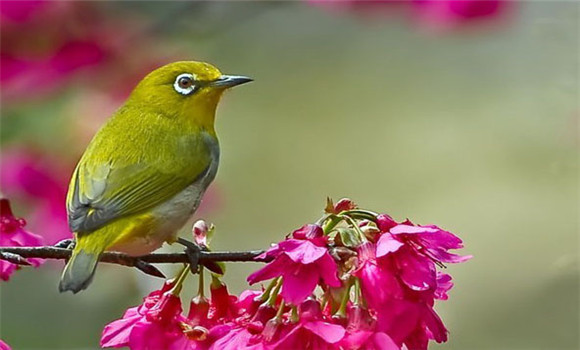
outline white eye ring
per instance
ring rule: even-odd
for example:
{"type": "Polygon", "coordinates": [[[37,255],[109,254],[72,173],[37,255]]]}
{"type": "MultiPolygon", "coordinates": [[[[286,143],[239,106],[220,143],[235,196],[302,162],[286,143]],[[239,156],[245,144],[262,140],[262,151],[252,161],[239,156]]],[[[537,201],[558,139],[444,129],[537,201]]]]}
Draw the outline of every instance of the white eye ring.
{"type": "Polygon", "coordinates": [[[195,75],[188,73],[183,73],[185,74],[180,74],[176,79],[173,85],[175,91],[183,95],[188,95],[194,92],[197,88],[197,87],[194,83],[196,79],[195,75]],[[184,84],[184,82],[187,82],[188,80],[190,85],[184,84]]]}

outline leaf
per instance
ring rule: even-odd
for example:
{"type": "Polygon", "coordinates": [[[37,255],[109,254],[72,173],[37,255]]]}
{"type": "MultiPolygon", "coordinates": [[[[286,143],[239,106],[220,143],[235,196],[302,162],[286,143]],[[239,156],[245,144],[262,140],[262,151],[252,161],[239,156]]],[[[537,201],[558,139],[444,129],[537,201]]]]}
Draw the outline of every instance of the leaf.
{"type": "Polygon", "coordinates": [[[350,247],[353,248],[358,246],[363,242],[361,242],[357,232],[354,229],[350,228],[342,227],[338,227],[337,230],[340,236],[340,238],[344,246],[350,247]]]}

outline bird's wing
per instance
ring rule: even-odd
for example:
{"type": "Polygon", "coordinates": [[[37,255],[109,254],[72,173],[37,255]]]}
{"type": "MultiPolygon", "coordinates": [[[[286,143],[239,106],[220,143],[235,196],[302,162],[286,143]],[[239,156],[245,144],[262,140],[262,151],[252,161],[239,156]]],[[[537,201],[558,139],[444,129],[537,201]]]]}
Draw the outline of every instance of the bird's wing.
{"type": "Polygon", "coordinates": [[[191,155],[180,158],[178,153],[170,157],[152,157],[146,161],[135,162],[131,160],[115,157],[115,162],[111,161],[90,162],[81,159],[73,175],[67,199],[67,207],[69,226],[73,232],[86,233],[94,231],[112,221],[121,217],[138,213],[154,207],[168,200],[196,181],[206,176],[213,160],[209,152],[204,152],[204,148],[198,146],[190,149],[191,155]]]}

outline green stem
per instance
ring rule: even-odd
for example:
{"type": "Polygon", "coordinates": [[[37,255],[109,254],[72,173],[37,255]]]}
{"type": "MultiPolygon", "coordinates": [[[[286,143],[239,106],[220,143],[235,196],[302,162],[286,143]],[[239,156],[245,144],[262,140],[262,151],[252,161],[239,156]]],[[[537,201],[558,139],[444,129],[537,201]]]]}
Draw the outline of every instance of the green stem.
{"type": "Polygon", "coordinates": [[[264,302],[268,300],[271,292],[274,287],[275,287],[277,282],[278,282],[278,280],[277,278],[272,280],[264,291],[260,298],[260,302],[264,302]]]}
{"type": "Polygon", "coordinates": [[[204,277],[204,267],[200,265],[199,276],[198,291],[198,295],[202,297],[203,299],[204,295],[205,284],[204,277]]]}
{"type": "Polygon", "coordinates": [[[291,309],[291,322],[293,323],[297,323],[299,320],[299,318],[297,306],[293,305],[291,309]]]}
{"type": "Polygon", "coordinates": [[[323,231],[325,235],[329,234],[339,222],[343,220],[343,218],[339,216],[332,214],[333,215],[329,215],[327,219],[331,219],[323,226],[323,231]]]}
{"type": "Polygon", "coordinates": [[[182,289],[182,285],[186,278],[189,274],[189,264],[185,264],[185,265],[178,275],[175,284],[171,290],[170,291],[172,295],[178,296],[180,293],[182,289]]]}
{"type": "Polygon", "coordinates": [[[356,305],[360,305],[362,300],[361,291],[360,279],[359,278],[355,278],[354,285],[355,291],[354,300],[354,304],[356,305]]]}
{"type": "Polygon", "coordinates": [[[349,281],[344,295],[340,305],[339,308],[335,314],[335,315],[343,318],[346,317],[346,310],[348,302],[350,299],[350,290],[354,282],[350,281],[349,281]]]}
{"type": "Polygon", "coordinates": [[[272,307],[275,307],[275,304],[280,290],[282,285],[282,277],[278,277],[278,280],[267,301],[267,304],[272,307]]]}
{"type": "Polygon", "coordinates": [[[276,315],[275,318],[276,320],[281,321],[284,310],[285,304],[283,300],[280,305],[276,315]]]}
{"type": "Polygon", "coordinates": [[[362,242],[368,242],[368,240],[354,219],[348,216],[343,216],[343,219],[349,223],[355,230],[359,235],[362,242]]]}
{"type": "Polygon", "coordinates": [[[377,218],[379,214],[368,210],[357,209],[353,209],[353,210],[344,211],[338,214],[341,215],[345,215],[358,219],[364,219],[376,222],[377,218]]]}

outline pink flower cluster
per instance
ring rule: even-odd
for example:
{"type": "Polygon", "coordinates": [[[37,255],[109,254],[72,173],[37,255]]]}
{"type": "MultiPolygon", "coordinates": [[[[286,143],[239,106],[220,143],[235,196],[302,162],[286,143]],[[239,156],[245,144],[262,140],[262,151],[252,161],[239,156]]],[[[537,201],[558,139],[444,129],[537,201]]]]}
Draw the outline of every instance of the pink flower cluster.
{"type": "Polygon", "coordinates": [[[325,7],[334,10],[350,12],[374,17],[381,16],[381,17],[400,14],[408,16],[421,26],[429,30],[442,31],[473,24],[488,22],[499,19],[509,13],[513,4],[505,0],[370,0],[306,0],[311,4],[325,7]]]}
{"type": "MultiPolygon", "coordinates": [[[[43,245],[42,237],[29,232],[24,229],[26,222],[24,219],[14,217],[8,200],[3,198],[0,201],[0,247],[11,247],[34,246],[39,246],[43,245]]],[[[11,275],[15,272],[19,265],[0,259],[0,280],[8,281],[11,275]]],[[[36,267],[43,263],[43,259],[31,258],[26,260],[32,265],[36,267]]]]}
{"type": "Polygon", "coordinates": [[[46,244],[54,244],[66,238],[72,238],[67,222],[67,217],[65,204],[67,189],[67,182],[74,165],[64,163],[55,157],[38,150],[12,148],[3,150],[0,154],[2,165],[0,169],[0,186],[4,194],[16,203],[27,203],[33,210],[29,211],[26,218],[31,229],[39,233],[41,229],[46,244]]]}
{"type": "Polygon", "coordinates": [[[429,341],[445,342],[448,331],[434,309],[435,300],[445,300],[452,285],[450,276],[436,270],[445,263],[463,262],[471,257],[452,254],[448,250],[462,248],[462,241],[456,236],[433,225],[423,226],[407,221],[400,223],[394,221],[390,216],[357,209],[351,201],[346,199],[327,207],[327,214],[315,224],[304,225],[257,258],[269,263],[248,277],[250,284],[271,280],[261,291],[246,290],[238,297],[230,294],[218,276],[212,276],[209,300],[203,294],[203,274],[200,278],[200,293],[191,301],[188,314],[183,314],[179,296],[184,274],[146,297],[142,305],[129,309],[121,319],[114,321],[105,327],[101,341],[103,347],[128,347],[132,349],[210,350],[333,349],[382,349],[386,350],[427,349],[429,341]]]}

